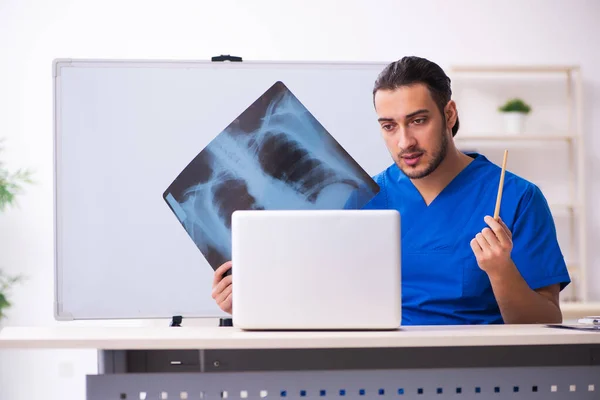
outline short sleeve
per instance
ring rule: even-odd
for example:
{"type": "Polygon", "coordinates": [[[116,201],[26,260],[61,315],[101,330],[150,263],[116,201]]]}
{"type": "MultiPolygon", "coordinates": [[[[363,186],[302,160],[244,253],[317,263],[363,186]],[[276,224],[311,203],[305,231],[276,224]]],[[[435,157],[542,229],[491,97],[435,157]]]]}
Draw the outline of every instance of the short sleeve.
{"type": "Polygon", "coordinates": [[[540,189],[534,185],[529,185],[524,194],[512,229],[513,241],[512,259],[530,288],[534,290],[554,284],[560,284],[561,291],[571,282],[564,258],[558,242],[554,220],[546,200],[540,189]]]}

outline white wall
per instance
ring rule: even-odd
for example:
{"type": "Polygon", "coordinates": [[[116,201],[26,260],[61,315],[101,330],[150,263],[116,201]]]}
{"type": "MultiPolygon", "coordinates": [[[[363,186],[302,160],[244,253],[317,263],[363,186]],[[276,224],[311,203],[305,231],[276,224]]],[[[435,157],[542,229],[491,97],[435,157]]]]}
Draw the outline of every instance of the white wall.
{"type": "MultiPolygon", "coordinates": [[[[0,265],[10,271],[20,271],[30,279],[13,293],[14,306],[5,325],[53,325],[52,202],[52,94],[51,61],[59,57],[86,58],[119,58],[206,59],[214,55],[228,53],[254,60],[342,60],[388,61],[411,54],[428,57],[444,66],[469,63],[581,64],[585,79],[585,123],[590,171],[598,171],[600,164],[600,54],[598,50],[600,3],[595,1],[508,0],[503,2],[459,1],[325,1],[198,1],[133,1],[1,0],[0,6],[0,137],[6,137],[4,159],[11,168],[26,167],[35,169],[38,183],[19,199],[19,207],[0,215],[0,265]]],[[[0,398],[15,400],[38,398],[63,400],[84,398],[84,375],[95,371],[95,353],[91,351],[1,351],[0,356],[0,398]]],[[[600,203],[600,179],[590,180],[590,243],[600,239],[600,212],[592,206],[600,203]]],[[[600,249],[596,246],[589,251],[595,272],[589,278],[600,285],[600,249]]],[[[600,299],[600,290],[594,290],[593,298],[600,299]]]]}

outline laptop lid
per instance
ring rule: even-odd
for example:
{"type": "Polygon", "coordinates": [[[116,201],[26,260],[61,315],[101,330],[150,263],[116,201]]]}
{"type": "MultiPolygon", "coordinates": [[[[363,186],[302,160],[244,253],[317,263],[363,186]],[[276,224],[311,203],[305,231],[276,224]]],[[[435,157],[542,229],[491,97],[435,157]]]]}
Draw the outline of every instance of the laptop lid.
{"type": "Polygon", "coordinates": [[[243,329],[394,329],[401,323],[400,214],[394,210],[240,210],[232,214],[233,310],[233,324],[243,329]]]}

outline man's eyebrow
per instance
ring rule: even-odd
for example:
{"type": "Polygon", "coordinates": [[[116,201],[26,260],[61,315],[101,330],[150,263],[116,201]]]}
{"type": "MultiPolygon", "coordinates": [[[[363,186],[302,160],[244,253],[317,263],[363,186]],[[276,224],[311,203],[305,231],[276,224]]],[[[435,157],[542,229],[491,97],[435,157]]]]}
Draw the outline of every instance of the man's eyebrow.
{"type": "MultiPolygon", "coordinates": [[[[426,109],[420,109],[418,110],[406,115],[404,119],[408,119],[420,114],[428,114],[430,110],[426,109]]],[[[392,118],[386,117],[382,117],[378,119],[378,122],[394,122],[394,119],[392,118]]]]}
{"type": "Polygon", "coordinates": [[[406,115],[405,118],[407,119],[415,116],[419,114],[428,114],[429,112],[429,110],[425,109],[421,109],[406,115]]]}

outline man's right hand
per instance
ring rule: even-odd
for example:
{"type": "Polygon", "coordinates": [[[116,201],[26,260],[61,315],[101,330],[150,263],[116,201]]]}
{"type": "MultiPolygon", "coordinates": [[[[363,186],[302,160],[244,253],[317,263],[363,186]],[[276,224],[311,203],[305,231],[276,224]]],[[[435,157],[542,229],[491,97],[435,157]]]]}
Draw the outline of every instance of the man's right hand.
{"type": "Polygon", "coordinates": [[[216,302],[220,309],[227,313],[232,314],[232,275],[230,274],[224,278],[222,275],[232,267],[231,260],[223,264],[215,270],[212,288],[212,297],[216,302]]]}

